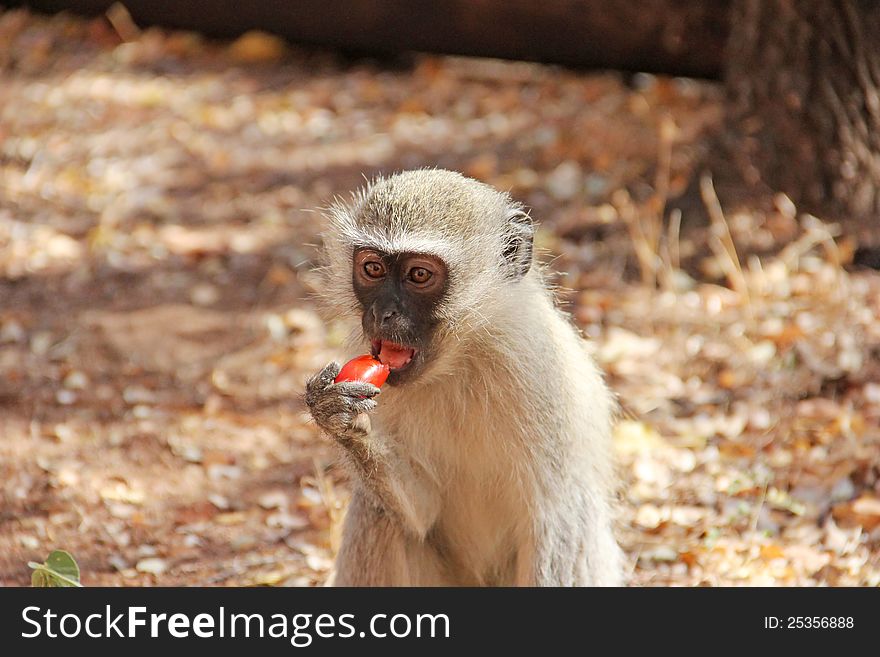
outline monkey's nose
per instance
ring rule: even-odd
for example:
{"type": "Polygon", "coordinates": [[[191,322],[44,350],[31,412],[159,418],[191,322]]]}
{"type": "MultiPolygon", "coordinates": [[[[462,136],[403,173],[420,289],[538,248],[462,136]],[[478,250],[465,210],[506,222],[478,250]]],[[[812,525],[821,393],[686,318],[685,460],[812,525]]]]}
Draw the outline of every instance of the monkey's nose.
{"type": "Polygon", "coordinates": [[[385,325],[392,320],[399,314],[396,308],[390,307],[381,309],[374,307],[373,310],[373,318],[381,325],[385,325]]]}

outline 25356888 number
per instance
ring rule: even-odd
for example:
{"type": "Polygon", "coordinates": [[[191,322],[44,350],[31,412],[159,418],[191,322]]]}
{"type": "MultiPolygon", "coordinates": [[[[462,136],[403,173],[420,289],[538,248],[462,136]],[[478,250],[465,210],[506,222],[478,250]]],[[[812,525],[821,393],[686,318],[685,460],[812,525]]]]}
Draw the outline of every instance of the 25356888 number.
{"type": "Polygon", "coordinates": [[[845,629],[854,627],[854,617],[800,616],[778,617],[771,616],[765,617],[765,628],[770,629],[782,628],[787,629],[845,629]]]}

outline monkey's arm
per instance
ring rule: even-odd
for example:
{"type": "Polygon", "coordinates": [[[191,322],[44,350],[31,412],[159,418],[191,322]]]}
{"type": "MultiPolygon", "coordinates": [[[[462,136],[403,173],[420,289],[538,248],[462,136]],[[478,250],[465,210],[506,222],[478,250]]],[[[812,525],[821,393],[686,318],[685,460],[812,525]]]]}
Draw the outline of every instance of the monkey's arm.
{"type": "Polygon", "coordinates": [[[332,383],[340,370],[340,365],[333,361],[307,382],[305,400],[316,423],[343,448],[362,481],[365,490],[379,509],[388,514],[408,532],[422,539],[433,525],[439,512],[440,499],[437,487],[425,473],[406,458],[395,453],[388,441],[372,428],[368,412],[375,408],[376,402],[373,398],[380,393],[379,388],[369,383],[351,382],[332,383]]]}

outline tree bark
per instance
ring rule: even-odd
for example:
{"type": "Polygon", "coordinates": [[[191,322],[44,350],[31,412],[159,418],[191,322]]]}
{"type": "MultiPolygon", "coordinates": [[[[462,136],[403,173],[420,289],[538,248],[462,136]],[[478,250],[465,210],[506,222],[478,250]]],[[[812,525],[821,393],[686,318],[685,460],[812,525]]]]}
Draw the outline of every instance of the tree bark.
{"type": "Polygon", "coordinates": [[[756,184],[762,182],[772,189],[783,191],[807,211],[830,213],[841,218],[880,218],[880,2],[861,0],[733,0],[724,83],[728,93],[728,149],[746,182],[756,184]]]}
{"type": "MultiPolygon", "coordinates": [[[[124,4],[138,24],[198,30],[212,36],[233,37],[253,28],[273,32],[294,42],[363,53],[397,53],[403,51],[419,51],[542,61],[588,68],[605,68],[701,77],[721,77],[724,42],[728,32],[728,0],[643,0],[634,3],[629,0],[460,0],[246,0],[125,0],[124,4]]],[[[24,4],[45,13],[68,10],[91,15],[104,13],[116,0],[13,0],[5,4],[24,4]]]]}

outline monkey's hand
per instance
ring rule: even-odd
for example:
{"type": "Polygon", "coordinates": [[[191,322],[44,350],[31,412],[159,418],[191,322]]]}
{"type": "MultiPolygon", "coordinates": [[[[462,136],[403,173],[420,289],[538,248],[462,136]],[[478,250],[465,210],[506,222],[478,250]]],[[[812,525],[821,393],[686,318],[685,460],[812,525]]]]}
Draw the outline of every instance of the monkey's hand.
{"type": "Polygon", "coordinates": [[[379,388],[369,383],[357,382],[333,383],[341,368],[338,363],[332,362],[307,382],[305,400],[316,423],[342,447],[361,481],[363,490],[373,506],[395,518],[413,535],[423,538],[436,519],[440,506],[440,498],[433,481],[427,477],[422,469],[416,469],[409,460],[395,453],[378,432],[373,432],[368,413],[376,407],[375,396],[379,394],[379,388]]]}
{"type": "Polygon", "coordinates": [[[354,440],[363,439],[370,433],[371,423],[367,413],[375,408],[376,402],[373,398],[381,392],[379,388],[369,383],[348,381],[337,383],[333,382],[342,367],[336,362],[331,362],[318,373],[309,379],[306,385],[305,401],[318,426],[344,445],[354,440]]]}

